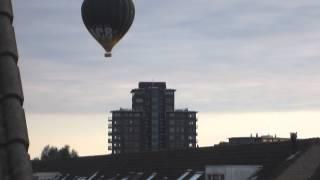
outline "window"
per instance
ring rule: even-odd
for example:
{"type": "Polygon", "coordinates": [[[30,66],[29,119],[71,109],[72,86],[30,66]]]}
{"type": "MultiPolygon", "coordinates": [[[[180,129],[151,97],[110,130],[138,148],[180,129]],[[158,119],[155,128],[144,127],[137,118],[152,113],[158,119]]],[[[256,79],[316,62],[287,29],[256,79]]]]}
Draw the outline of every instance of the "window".
{"type": "Polygon", "coordinates": [[[141,115],[139,113],[134,113],[136,114],[133,116],[138,117],[141,115]]]}
{"type": "Polygon", "coordinates": [[[142,103],[143,101],[143,99],[141,98],[136,98],[136,103],[142,103]]]}
{"type": "Polygon", "coordinates": [[[174,95],[174,91],[166,91],[165,94],[168,95],[174,95]]]}
{"type": "Polygon", "coordinates": [[[225,180],[224,174],[208,174],[207,177],[208,180],[225,180]]]}
{"type": "Polygon", "coordinates": [[[120,117],[120,113],[114,113],[113,116],[116,117],[120,117]]]}
{"type": "Polygon", "coordinates": [[[166,103],[173,103],[173,98],[166,98],[166,103]]]}
{"type": "Polygon", "coordinates": [[[169,138],[169,140],[174,140],[174,136],[172,135],[170,135],[169,138]]]}
{"type": "Polygon", "coordinates": [[[174,133],[175,131],[175,129],[171,127],[169,130],[170,133],[174,133]]]}

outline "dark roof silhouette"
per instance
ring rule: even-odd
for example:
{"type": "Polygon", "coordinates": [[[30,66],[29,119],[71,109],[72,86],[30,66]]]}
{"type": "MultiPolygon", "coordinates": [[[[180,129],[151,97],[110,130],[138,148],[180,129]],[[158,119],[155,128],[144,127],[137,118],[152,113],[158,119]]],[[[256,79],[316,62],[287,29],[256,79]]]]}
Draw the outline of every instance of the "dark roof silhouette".
{"type": "Polygon", "coordinates": [[[11,0],[0,0],[0,76],[0,179],[13,180],[23,179],[26,180],[32,180],[32,170],[29,156],[27,152],[29,144],[25,115],[23,107],[24,97],[22,89],[19,67],[17,65],[18,59],[18,53],[16,43],[15,32],[12,24],[13,22],[13,10],[11,0]]]}
{"type": "MultiPolygon", "coordinates": [[[[137,176],[138,171],[142,174],[137,179],[145,179],[153,173],[157,173],[157,179],[165,177],[172,179],[176,179],[188,170],[194,173],[198,171],[204,171],[205,165],[261,165],[264,167],[258,173],[259,180],[273,179],[281,173],[310,147],[314,144],[320,144],[318,139],[310,139],[306,140],[299,140],[297,144],[296,152],[294,152],[290,141],[286,142],[282,142],[261,144],[235,145],[217,145],[213,147],[206,147],[193,149],[169,151],[151,152],[138,153],[115,155],[110,155],[83,157],[76,159],[41,161],[33,162],[34,172],[60,172],[63,174],[70,174],[80,176],[89,176],[97,172],[107,178],[118,177],[127,177],[131,174],[137,176]],[[291,156],[295,153],[295,156],[291,156]]],[[[319,177],[319,167],[315,177],[319,177]]]]}

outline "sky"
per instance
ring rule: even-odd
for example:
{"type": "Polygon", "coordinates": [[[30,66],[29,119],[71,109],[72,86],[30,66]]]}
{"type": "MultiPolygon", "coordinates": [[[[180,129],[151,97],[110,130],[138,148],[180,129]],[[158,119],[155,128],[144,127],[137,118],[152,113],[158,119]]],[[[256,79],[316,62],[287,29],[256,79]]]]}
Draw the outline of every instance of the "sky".
{"type": "Polygon", "coordinates": [[[159,1],[147,0],[135,0],[136,14],[134,22],[129,32],[114,49],[112,58],[106,60],[103,50],[87,31],[81,19],[81,9],[82,0],[55,1],[49,0],[13,0],[15,17],[14,23],[20,58],[19,62],[25,98],[24,107],[26,112],[30,142],[29,154],[33,157],[37,157],[44,146],[48,144],[60,147],[68,144],[83,156],[109,153],[107,149],[107,119],[110,111],[123,107],[131,107],[131,97],[130,90],[137,87],[139,81],[167,81],[167,87],[176,89],[176,108],[187,108],[198,111],[198,140],[200,146],[209,146],[233,136],[247,136],[258,133],[263,135],[267,134],[288,137],[290,132],[298,132],[298,137],[302,138],[319,137],[320,101],[320,22],[320,0],[272,0],[266,1],[244,0],[163,0],[159,1]]]}

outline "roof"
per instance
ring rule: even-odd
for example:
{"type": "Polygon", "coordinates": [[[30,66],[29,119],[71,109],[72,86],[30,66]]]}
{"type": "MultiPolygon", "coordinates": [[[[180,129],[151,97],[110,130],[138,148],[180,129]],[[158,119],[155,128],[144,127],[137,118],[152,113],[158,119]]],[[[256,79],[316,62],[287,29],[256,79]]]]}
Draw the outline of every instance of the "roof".
{"type": "MultiPolygon", "coordinates": [[[[195,175],[197,171],[203,172],[206,165],[259,165],[264,166],[259,173],[259,179],[268,179],[275,176],[283,171],[290,163],[294,162],[295,158],[288,160],[292,153],[292,144],[289,142],[279,142],[277,143],[238,145],[220,145],[212,147],[208,147],[193,149],[169,151],[152,152],[112,155],[82,157],[78,159],[60,160],[33,162],[33,167],[35,172],[54,172],[58,171],[65,174],[74,174],[78,176],[88,176],[96,172],[105,177],[110,178],[123,175],[124,176],[131,173],[135,175],[139,172],[149,176],[153,173],[157,173],[157,177],[161,178],[166,177],[170,179],[176,179],[185,173],[189,169],[191,173],[187,175],[195,175]]],[[[297,149],[301,154],[313,144],[316,140],[303,140],[297,142],[297,149]]]]}
{"type": "Polygon", "coordinates": [[[166,89],[166,82],[139,82],[139,88],[150,88],[154,87],[166,89]]]}
{"type": "Polygon", "coordinates": [[[319,180],[320,178],[320,164],[316,170],[315,174],[309,179],[311,180],[319,180]]]}
{"type": "Polygon", "coordinates": [[[22,91],[21,80],[19,69],[17,65],[18,55],[14,30],[12,24],[13,18],[12,5],[10,0],[0,0],[0,17],[1,21],[0,26],[0,179],[13,180],[23,179],[28,180],[32,180],[32,171],[29,156],[27,153],[29,142],[24,111],[22,106],[24,99],[22,91]]]}

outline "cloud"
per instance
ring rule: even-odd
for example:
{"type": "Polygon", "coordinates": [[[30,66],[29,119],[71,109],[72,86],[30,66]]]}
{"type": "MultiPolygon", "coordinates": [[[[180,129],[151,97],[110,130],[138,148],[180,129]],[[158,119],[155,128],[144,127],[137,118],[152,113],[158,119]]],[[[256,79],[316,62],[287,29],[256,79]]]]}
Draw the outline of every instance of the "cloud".
{"type": "Polygon", "coordinates": [[[104,59],[102,48],[94,41],[83,25],[80,14],[81,0],[60,1],[38,0],[15,0],[15,26],[21,58],[20,63],[26,100],[25,106],[28,112],[37,113],[51,113],[104,112],[119,108],[121,106],[130,107],[130,89],[137,87],[138,81],[167,81],[170,88],[177,88],[177,107],[188,107],[200,111],[267,111],[314,110],[320,108],[319,85],[320,79],[319,66],[320,26],[318,22],[320,2],[314,0],[302,1],[294,0],[274,1],[233,0],[229,1],[209,0],[164,0],[160,1],[136,0],[136,19],[129,32],[114,50],[112,59],[104,59]]]}

